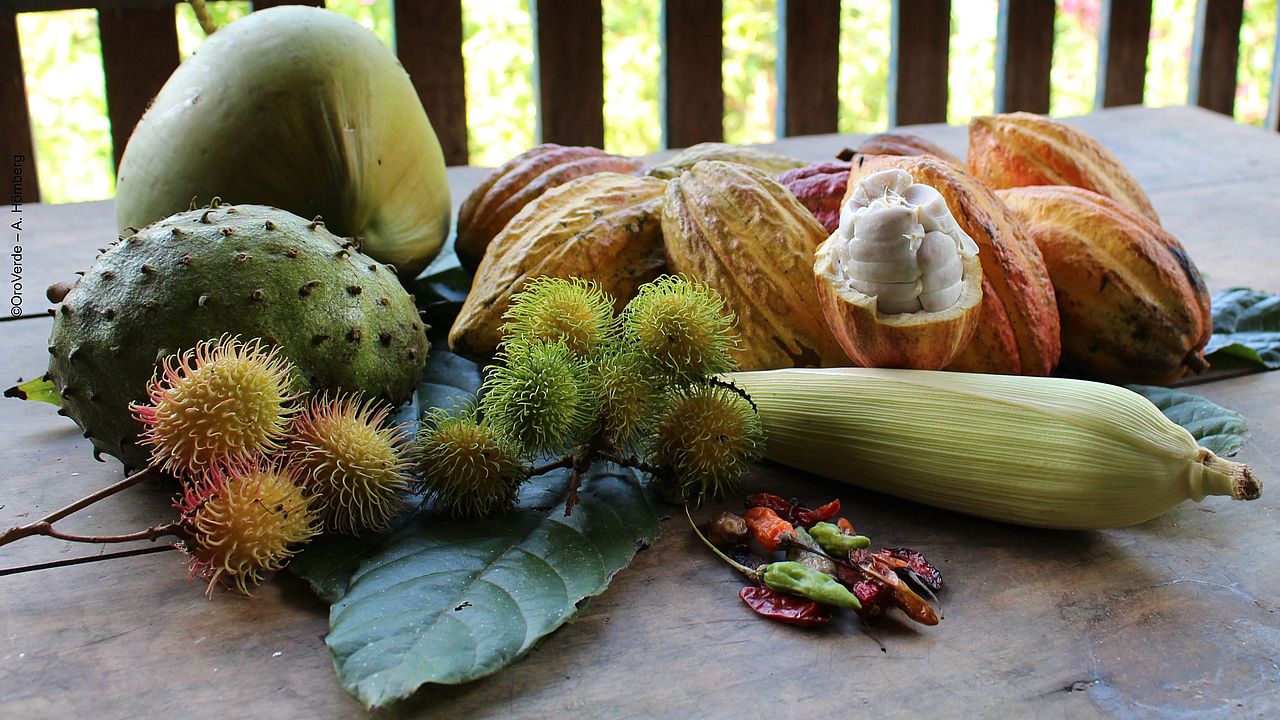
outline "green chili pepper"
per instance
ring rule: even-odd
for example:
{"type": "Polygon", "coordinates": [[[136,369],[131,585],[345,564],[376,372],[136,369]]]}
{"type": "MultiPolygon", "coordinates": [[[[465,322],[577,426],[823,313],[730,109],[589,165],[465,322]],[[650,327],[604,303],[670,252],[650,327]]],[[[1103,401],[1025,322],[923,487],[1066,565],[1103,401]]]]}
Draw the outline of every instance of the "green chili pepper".
{"type": "Polygon", "coordinates": [[[867,536],[855,535],[846,535],[836,524],[821,522],[810,528],[809,533],[825,552],[834,556],[843,557],[853,550],[866,548],[870,546],[870,540],[867,536]]]}
{"type": "Polygon", "coordinates": [[[831,577],[798,562],[792,561],[782,561],[764,565],[756,570],[765,586],[773,590],[802,596],[825,605],[857,609],[861,609],[861,603],[846,587],[831,577]]]}

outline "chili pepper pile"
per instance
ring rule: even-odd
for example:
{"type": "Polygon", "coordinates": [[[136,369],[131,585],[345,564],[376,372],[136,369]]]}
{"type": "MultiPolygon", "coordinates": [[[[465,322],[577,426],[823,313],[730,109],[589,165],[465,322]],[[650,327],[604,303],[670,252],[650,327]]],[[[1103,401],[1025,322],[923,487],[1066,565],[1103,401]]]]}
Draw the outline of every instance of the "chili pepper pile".
{"type": "Polygon", "coordinates": [[[838,499],[814,508],[766,492],[747,496],[743,516],[722,512],[711,521],[707,538],[694,525],[694,530],[714,552],[743,573],[749,583],[740,590],[739,597],[757,615],[796,626],[813,627],[832,620],[831,608],[851,608],[864,617],[880,616],[893,606],[899,608],[912,620],[927,625],[937,625],[940,616],[920,592],[934,599],[942,586],[941,574],[920,552],[906,548],[870,549],[870,538],[857,534],[849,520],[838,516],[842,505],[838,499]],[[785,552],[787,559],[769,562],[752,552],[749,540],[769,553],[785,552]]]}

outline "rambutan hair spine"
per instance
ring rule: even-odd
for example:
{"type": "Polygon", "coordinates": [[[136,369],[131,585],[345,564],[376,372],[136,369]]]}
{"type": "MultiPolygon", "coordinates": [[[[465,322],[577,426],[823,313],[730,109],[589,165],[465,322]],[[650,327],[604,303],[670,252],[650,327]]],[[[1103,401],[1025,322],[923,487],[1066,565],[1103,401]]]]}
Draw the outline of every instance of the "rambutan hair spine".
{"type": "Polygon", "coordinates": [[[275,346],[269,347],[259,338],[243,341],[237,336],[224,335],[200,342],[185,351],[164,358],[147,387],[148,403],[130,405],[134,415],[144,426],[139,442],[150,448],[152,466],[177,477],[198,478],[213,471],[279,451],[303,393],[294,390],[293,366],[275,346]]]}
{"type": "Polygon", "coordinates": [[[262,573],[280,570],[302,545],[320,532],[322,521],[315,505],[316,497],[305,489],[295,470],[259,458],[233,463],[225,467],[215,466],[201,479],[185,484],[183,494],[175,501],[186,536],[181,545],[190,557],[189,578],[199,576],[208,580],[206,595],[211,597],[214,588],[219,582],[246,595],[250,594],[249,586],[261,583],[262,573]]]}
{"type": "Polygon", "coordinates": [[[293,420],[290,436],[284,451],[285,465],[299,473],[300,480],[317,495],[319,509],[326,529],[345,534],[357,534],[366,529],[385,531],[394,516],[408,507],[407,496],[416,484],[412,473],[417,461],[408,425],[391,426],[389,422],[392,408],[373,399],[364,399],[357,393],[342,394],[314,396],[293,420]]]}

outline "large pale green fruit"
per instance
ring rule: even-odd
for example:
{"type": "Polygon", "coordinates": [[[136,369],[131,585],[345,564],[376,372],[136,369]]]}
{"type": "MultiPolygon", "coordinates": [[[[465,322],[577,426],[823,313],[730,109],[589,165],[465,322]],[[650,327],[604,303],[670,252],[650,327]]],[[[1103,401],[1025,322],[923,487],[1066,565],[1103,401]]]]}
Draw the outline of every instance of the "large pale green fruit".
{"type": "Polygon", "coordinates": [[[310,219],[319,214],[333,233],[359,238],[362,250],[379,261],[395,265],[402,277],[413,277],[437,254],[449,230],[450,202],[441,148],[410,79],[389,49],[359,23],[329,11],[295,5],[254,12],[217,31],[170,77],[134,131],[120,165],[117,192],[117,225],[137,229],[190,207],[194,196],[203,205],[216,196],[229,202],[271,205],[310,219]]]}

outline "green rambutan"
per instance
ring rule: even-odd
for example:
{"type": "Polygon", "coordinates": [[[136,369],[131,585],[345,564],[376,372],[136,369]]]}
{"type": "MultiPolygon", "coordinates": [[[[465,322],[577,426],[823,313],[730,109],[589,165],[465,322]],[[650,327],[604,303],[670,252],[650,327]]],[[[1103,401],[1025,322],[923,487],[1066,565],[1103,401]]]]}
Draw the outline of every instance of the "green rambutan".
{"type": "Polygon", "coordinates": [[[522,453],[532,456],[544,453],[560,453],[570,446],[585,441],[592,430],[597,416],[595,387],[585,361],[577,356],[561,341],[526,340],[507,343],[499,354],[500,364],[492,368],[482,387],[481,416],[496,432],[511,439],[522,453]]]}
{"type": "Polygon", "coordinates": [[[750,401],[730,388],[709,384],[698,384],[672,389],[662,398],[660,411],[650,433],[648,445],[648,461],[670,472],[687,500],[698,501],[724,495],[750,470],[751,463],[760,458],[764,450],[764,429],[750,401]]]}
{"type": "Polygon", "coordinates": [[[592,363],[600,403],[599,412],[605,430],[616,443],[624,447],[632,446],[639,441],[651,414],[656,382],[652,375],[646,358],[635,350],[612,350],[603,354],[592,363]]]}
{"type": "Polygon", "coordinates": [[[363,529],[385,530],[391,517],[406,507],[404,492],[410,488],[412,463],[400,428],[386,426],[390,408],[370,401],[361,402],[355,394],[314,398],[294,421],[291,436],[285,449],[287,466],[298,473],[303,483],[318,496],[318,509],[326,528],[345,534],[357,534],[363,529]]]}
{"type": "Polygon", "coordinates": [[[224,467],[215,466],[198,482],[185,484],[185,493],[176,501],[187,536],[183,543],[190,557],[190,577],[199,575],[209,581],[205,594],[211,596],[214,584],[220,582],[249,595],[248,585],[261,582],[261,572],[280,570],[299,547],[320,531],[320,518],[314,507],[314,497],[303,488],[294,471],[257,459],[224,467]]]}
{"type": "Polygon", "coordinates": [[[139,442],[150,447],[152,462],[168,473],[196,475],[261,456],[281,448],[280,440],[297,408],[293,402],[300,396],[291,390],[292,365],[274,348],[267,349],[257,338],[246,343],[226,335],[202,342],[181,354],[166,357],[148,386],[149,404],[130,406],[135,416],[145,427],[139,442]]]}
{"type": "Polygon", "coordinates": [[[515,499],[520,485],[528,476],[528,469],[521,459],[519,448],[510,440],[487,423],[479,420],[475,407],[469,404],[447,410],[438,408],[425,415],[417,440],[417,452],[422,490],[442,510],[456,516],[483,516],[510,507],[515,499]]]}
{"type": "Polygon", "coordinates": [[[594,282],[575,277],[570,279],[542,276],[529,280],[512,299],[509,308],[504,315],[503,331],[506,338],[521,339],[534,339],[550,342],[562,340],[571,351],[580,356],[588,356],[617,339],[618,325],[613,309],[615,300],[594,282]]]}
{"type": "Polygon", "coordinates": [[[708,285],[679,276],[663,276],[648,284],[644,285],[626,307],[623,316],[625,338],[650,360],[659,373],[681,380],[694,380],[733,370],[736,365],[729,352],[737,343],[733,314],[725,308],[722,298],[708,285]]]}

